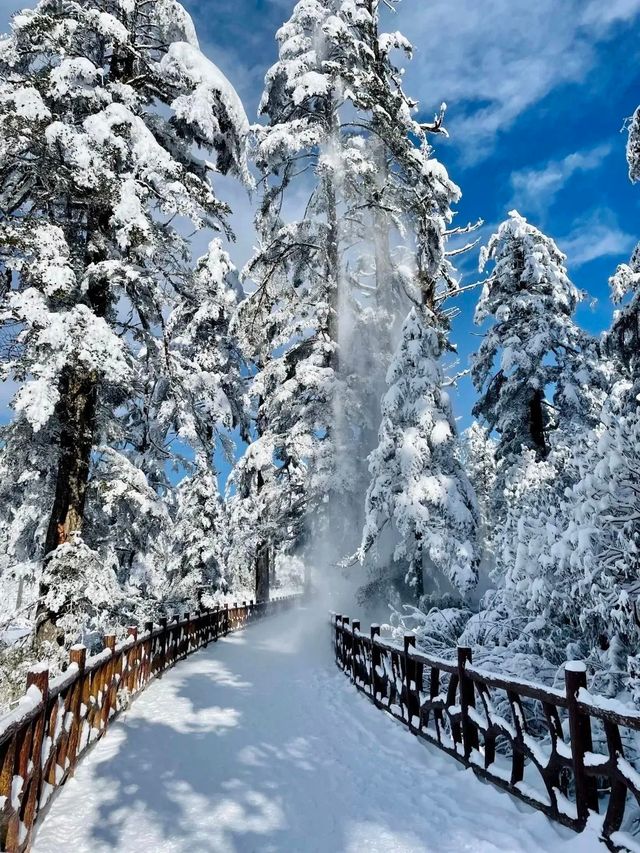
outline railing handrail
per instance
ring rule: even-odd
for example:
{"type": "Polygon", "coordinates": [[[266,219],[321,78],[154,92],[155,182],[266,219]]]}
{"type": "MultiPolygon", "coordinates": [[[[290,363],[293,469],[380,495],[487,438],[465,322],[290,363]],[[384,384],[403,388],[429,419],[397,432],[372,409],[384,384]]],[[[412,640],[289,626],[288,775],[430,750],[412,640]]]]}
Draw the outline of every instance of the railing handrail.
{"type": "Polygon", "coordinates": [[[42,663],[33,664],[27,675],[27,688],[16,707],[0,718],[0,849],[6,853],[25,853],[29,850],[36,821],[53,794],[73,773],[76,765],[93,743],[104,735],[112,719],[156,677],[190,654],[257,618],[290,606],[304,596],[298,594],[273,598],[268,601],[225,604],[177,617],[170,622],[163,616],[158,627],[148,621],[139,635],[137,626],[129,626],[127,637],[117,644],[115,634],[104,635],[105,649],[90,658],[83,644],[70,648],[70,662],[66,671],[50,680],[48,666],[42,663]]]}
{"type": "Polygon", "coordinates": [[[412,733],[438,747],[486,779],[575,831],[583,830],[590,812],[599,810],[598,780],[606,780],[606,807],[602,837],[611,849],[620,850],[627,835],[621,831],[628,793],[640,804],[640,775],[625,757],[619,726],[640,732],[640,714],[615,700],[589,693],[586,687],[586,666],[581,662],[566,663],[564,690],[492,672],[473,666],[471,648],[457,647],[457,661],[429,655],[415,649],[416,635],[405,633],[402,645],[380,637],[380,625],[372,625],[369,634],[360,631],[360,622],[342,614],[330,613],[336,663],[349,676],[356,687],[376,705],[406,725],[412,733]],[[531,734],[523,700],[539,702],[544,715],[536,723],[547,733],[543,739],[531,734]],[[594,751],[591,719],[603,723],[607,754],[594,751]],[[496,747],[499,739],[509,744],[510,771],[496,763],[496,747]],[[537,768],[545,790],[532,788],[524,778],[527,765],[537,768]],[[495,711],[495,690],[505,692],[511,721],[495,711]],[[568,775],[574,778],[573,798],[569,796],[568,775]],[[442,688],[440,674],[446,673],[447,685],[442,688]],[[568,722],[568,734],[563,727],[561,716],[568,722]],[[428,689],[424,683],[428,670],[428,689]]]}

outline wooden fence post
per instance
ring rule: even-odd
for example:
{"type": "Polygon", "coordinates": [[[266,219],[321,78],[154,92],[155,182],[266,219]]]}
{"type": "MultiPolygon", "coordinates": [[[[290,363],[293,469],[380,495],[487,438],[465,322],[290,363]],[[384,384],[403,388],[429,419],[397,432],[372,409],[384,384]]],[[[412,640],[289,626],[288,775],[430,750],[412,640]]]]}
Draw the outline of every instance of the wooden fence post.
{"type": "Polygon", "coordinates": [[[21,809],[21,820],[27,833],[26,838],[26,849],[30,848],[30,842],[41,793],[43,768],[42,751],[48,716],[49,674],[48,667],[37,666],[27,672],[26,688],[35,686],[42,694],[43,708],[34,725],[32,739],[29,750],[20,756],[19,770],[23,780],[28,780],[28,787],[23,791],[21,809]]]}
{"type": "Polygon", "coordinates": [[[101,686],[103,694],[102,705],[100,712],[101,725],[100,730],[102,735],[108,726],[112,699],[112,692],[115,679],[115,672],[116,662],[115,658],[116,634],[110,634],[103,637],[105,647],[111,651],[111,656],[108,662],[103,669],[104,674],[104,680],[101,686]]]}
{"type": "Polygon", "coordinates": [[[182,658],[186,658],[188,656],[191,642],[191,636],[192,624],[190,612],[185,612],[184,615],[185,624],[182,630],[182,639],[180,652],[182,658]]]}
{"type": "Polygon", "coordinates": [[[352,636],[351,659],[351,679],[354,684],[356,683],[356,674],[357,666],[356,657],[358,646],[358,638],[356,635],[356,631],[360,632],[360,626],[361,624],[359,620],[353,620],[352,625],[352,636]]]}
{"type": "Polygon", "coordinates": [[[577,814],[580,827],[584,828],[590,811],[598,812],[598,798],[595,778],[586,775],[584,760],[586,752],[591,752],[593,747],[590,719],[588,715],[580,713],[577,703],[579,690],[587,687],[586,676],[586,665],[580,661],[570,661],[565,665],[565,682],[571,746],[575,787],[577,814]]]}
{"type": "Polygon", "coordinates": [[[17,746],[17,734],[14,734],[0,756],[0,794],[2,805],[0,812],[0,850],[13,851],[18,844],[20,822],[18,812],[12,807],[12,792],[17,746]]]}
{"type": "Polygon", "coordinates": [[[472,663],[472,650],[467,647],[458,647],[457,651],[458,665],[459,689],[462,729],[462,738],[465,758],[469,759],[471,752],[478,749],[478,733],[469,716],[469,708],[475,708],[475,690],[473,682],[467,677],[465,669],[466,663],[472,663]]]}
{"type": "Polygon", "coordinates": [[[202,622],[201,620],[202,640],[204,647],[207,647],[210,639],[211,633],[212,618],[210,609],[206,608],[201,614],[202,622]]]}
{"type": "Polygon", "coordinates": [[[144,657],[143,662],[141,678],[142,685],[145,685],[149,681],[152,672],[153,656],[153,635],[154,625],[153,621],[146,621],[144,624],[144,630],[148,637],[144,645],[143,650],[144,657]]]}
{"type": "Polygon", "coordinates": [[[370,628],[371,646],[371,689],[372,697],[376,706],[380,707],[380,703],[377,697],[381,691],[377,690],[378,680],[379,676],[377,671],[380,666],[381,660],[380,650],[376,643],[376,638],[380,636],[380,626],[377,624],[372,624],[370,628]]]}
{"type": "Polygon", "coordinates": [[[335,614],[334,629],[334,648],[336,664],[340,663],[339,662],[339,651],[341,639],[340,629],[342,617],[342,614],[335,614]]]}
{"type": "Polygon", "coordinates": [[[133,638],[133,645],[127,651],[126,655],[128,670],[126,684],[130,694],[133,695],[136,691],[139,675],[139,665],[138,661],[139,653],[139,647],[137,646],[138,630],[137,626],[129,626],[127,629],[127,636],[133,638]]]}
{"type": "Polygon", "coordinates": [[[221,614],[219,602],[214,605],[213,630],[213,639],[216,643],[220,634],[220,624],[221,614]]]}
{"type": "Polygon", "coordinates": [[[347,670],[347,663],[348,649],[350,644],[348,628],[350,624],[350,617],[343,615],[342,620],[343,631],[342,632],[342,640],[341,661],[343,670],[347,670]]]}
{"type": "Polygon", "coordinates": [[[75,694],[70,708],[71,716],[71,727],[67,752],[67,756],[69,763],[69,776],[73,776],[77,762],[82,722],[81,707],[83,703],[86,659],[86,646],[78,644],[71,647],[69,655],[71,664],[75,664],[78,669],[78,679],[74,688],[75,694]]]}
{"type": "Polygon", "coordinates": [[[159,639],[160,649],[160,661],[158,669],[161,674],[166,667],[167,638],[168,634],[168,618],[164,616],[159,619],[159,623],[161,631],[159,639]]]}
{"type": "Polygon", "coordinates": [[[405,703],[407,722],[409,727],[413,732],[414,728],[412,721],[415,715],[415,694],[417,687],[415,676],[415,662],[410,655],[410,649],[415,648],[416,640],[414,633],[405,633],[403,638],[404,642],[404,668],[406,699],[405,703]]]}

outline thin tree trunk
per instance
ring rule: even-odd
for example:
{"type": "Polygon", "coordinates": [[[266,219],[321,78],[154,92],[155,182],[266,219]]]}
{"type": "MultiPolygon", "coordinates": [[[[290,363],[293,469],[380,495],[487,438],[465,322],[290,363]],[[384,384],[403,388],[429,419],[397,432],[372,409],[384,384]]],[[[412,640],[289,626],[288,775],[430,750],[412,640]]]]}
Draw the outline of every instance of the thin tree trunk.
{"type": "Polygon", "coordinates": [[[537,390],[534,394],[530,402],[529,421],[529,428],[531,437],[534,447],[540,458],[546,458],[548,452],[547,447],[544,426],[544,420],[543,405],[544,395],[542,390],[537,390]]]}
{"type": "Polygon", "coordinates": [[[261,540],[258,546],[256,557],[256,601],[268,601],[270,597],[270,563],[269,556],[270,550],[268,542],[261,540]]]}
{"type": "MultiPolygon", "coordinates": [[[[256,601],[268,601],[270,596],[270,544],[261,538],[258,544],[255,557],[255,589],[256,601]]],[[[258,471],[257,478],[257,494],[259,495],[264,485],[264,480],[261,471],[258,471]]]]}
{"type": "MultiPolygon", "coordinates": [[[[390,310],[393,302],[391,275],[391,262],[389,240],[389,224],[388,217],[378,206],[374,211],[373,217],[374,221],[374,250],[375,266],[376,300],[378,307],[385,310],[390,310]]],[[[375,160],[377,172],[377,187],[381,199],[387,179],[387,173],[388,169],[384,144],[380,140],[375,148],[375,160]]]]}
{"type": "MultiPolygon", "coordinates": [[[[339,367],[339,353],[338,348],[339,332],[340,288],[339,261],[339,236],[337,194],[331,174],[324,177],[327,212],[327,228],[328,234],[326,270],[327,283],[330,289],[330,315],[328,321],[328,334],[330,341],[335,345],[331,360],[331,365],[337,374],[339,367]]],[[[327,100],[326,118],[329,131],[330,144],[333,145],[338,133],[333,98],[331,94],[327,100]]]]}

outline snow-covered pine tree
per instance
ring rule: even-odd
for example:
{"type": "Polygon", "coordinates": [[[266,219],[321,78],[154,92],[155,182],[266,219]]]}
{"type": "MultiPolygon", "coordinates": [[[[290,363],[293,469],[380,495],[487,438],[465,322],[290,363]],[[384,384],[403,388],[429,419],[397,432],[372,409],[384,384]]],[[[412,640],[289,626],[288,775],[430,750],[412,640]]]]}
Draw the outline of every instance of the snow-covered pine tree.
{"type": "Polygon", "coordinates": [[[573,487],[568,489],[559,509],[559,523],[547,533],[546,548],[540,550],[542,564],[553,565],[555,580],[553,595],[546,605],[546,621],[558,636],[562,634],[592,666],[594,671],[607,675],[607,682],[599,684],[614,693],[622,687],[629,655],[637,655],[640,648],[640,587],[637,568],[640,551],[640,498],[637,485],[637,474],[640,463],[640,409],[620,414],[619,405],[614,402],[605,408],[601,426],[585,435],[573,456],[573,487]]]}
{"type": "MultiPolygon", "coordinates": [[[[626,405],[630,411],[634,411],[639,400],[640,392],[640,242],[636,247],[629,262],[620,265],[610,280],[612,296],[615,304],[619,306],[615,316],[613,325],[606,337],[609,352],[615,360],[620,375],[631,386],[625,397],[626,405]]],[[[626,152],[630,180],[634,183],[640,182],[640,106],[628,123],[628,138],[626,152]]]]}
{"type": "Polygon", "coordinates": [[[163,589],[172,537],[171,493],[163,471],[161,482],[155,482],[149,471],[133,462],[134,454],[103,445],[96,451],[94,465],[87,493],[87,502],[83,535],[85,542],[95,550],[106,565],[114,566],[120,585],[127,589],[127,597],[132,602],[139,596],[146,598],[157,598],[163,589]]]}
{"type": "MultiPolygon", "coordinates": [[[[350,463],[350,489],[358,505],[345,514],[352,529],[361,517],[361,495],[368,485],[367,458],[377,443],[381,398],[396,339],[410,301],[417,299],[414,257],[416,245],[425,244],[419,229],[441,217],[429,238],[444,236],[441,225],[447,219],[450,200],[458,191],[431,155],[428,139],[430,133],[446,133],[443,126],[444,104],[433,122],[424,124],[417,119],[417,102],[404,91],[402,84],[403,72],[396,66],[396,58],[412,58],[412,44],[400,33],[381,30],[381,10],[396,3],[383,3],[378,0],[344,0],[330,25],[338,49],[331,65],[339,70],[345,107],[341,110],[342,154],[337,175],[344,212],[343,237],[349,248],[343,275],[345,296],[341,309],[341,377],[346,386],[341,443],[345,448],[343,455],[350,463]]],[[[350,544],[347,530],[344,544],[350,544]]]]}
{"type": "Polygon", "coordinates": [[[230,462],[234,447],[229,438],[230,431],[237,426],[243,439],[248,437],[248,401],[241,354],[230,330],[240,291],[236,270],[218,238],[214,239],[208,247],[206,254],[199,258],[192,274],[187,276],[183,290],[166,324],[167,358],[171,366],[169,392],[173,394],[173,411],[164,414],[175,426],[175,431],[180,439],[210,459],[217,445],[226,450],[230,462]]]}
{"type": "MultiPolygon", "coordinates": [[[[637,355],[640,336],[640,251],[637,247],[629,264],[620,265],[611,280],[613,299],[621,305],[606,336],[606,356],[611,356],[616,369],[616,377],[603,408],[600,423],[592,430],[583,431],[568,458],[566,478],[570,481],[551,523],[547,512],[537,518],[538,540],[531,554],[548,580],[539,597],[531,601],[532,623],[542,625],[552,650],[554,641],[569,656],[587,659],[599,680],[598,687],[614,694],[635,677],[640,640],[640,591],[637,575],[640,546],[640,498],[636,478],[640,465],[640,362],[637,355]]],[[[640,114],[638,110],[630,123],[627,153],[630,180],[637,181],[640,175],[638,138],[640,114]]],[[[531,599],[525,588],[520,596],[531,599]]]]}
{"type": "MultiPolygon", "coordinates": [[[[346,541],[362,511],[352,503],[366,487],[365,458],[375,439],[380,396],[391,351],[391,325],[407,311],[407,290],[416,299],[416,280],[410,258],[414,252],[412,222],[418,230],[441,212],[444,219],[451,194],[458,192],[439,165],[429,157],[427,133],[442,131],[440,115],[433,124],[420,124],[413,116],[416,105],[402,90],[401,74],[392,61],[394,50],[410,54],[410,44],[399,34],[380,33],[380,0],[304,0],[296,5],[291,19],[279,32],[280,58],[268,74],[262,108],[270,123],[258,133],[258,162],[265,176],[265,193],[258,225],[261,244],[247,272],[258,284],[242,310],[245,346],[259,369],[254,388],[258,407],[259,440],[274,451],[273,478],[264,470],[251,478],[256,490],[276,476],[284,489],[292,471],[290,506],[302,510],[328,504],[334,540],[346,541]],[[290,199],[303,192],[308,198],[302,220],[291,222],[286,216],[290,199]],[[409,245],[391,249],[393,239],[403,241],[409,231],[409,245]],[[367,350],[366,341],[375,341],[375,359],[367,350]],[[301,473],[305,496],[300,501],[301,473]]],[[[255,458],[265,462],[266,454],[256,451],[255,458]]]]}
{"type": "Polygon", "coordinates": [[[560,416],[568,419],[577,412],[587,422],[597,415],[602,399],[599,382],[594,381],[599,369],[592,344],[575,324],[573,314],[581,294],[568,278],[564,257],[554,242],[513,210],[481,252],[481,269],[493,264],[476,308],[475,320],[478,325],[492,322],[473,360],[472,376],[480,397],[473,412],[498,433],[497,455],[504,475],[507,465],[517,462],[523,447],[533,449],[539,459],[546,458],[550,449],[550,435],[560,416]],[[545,396],[546,390],[554,383],[558,418],[545,396]]]}
{"type": "MultiPolygon", "coordinates": [[[[497,575],[503,584],[487,603],[486,621],[501,625],[494,638],[508,646],[508,655],[523,653],[538,667],[558,666],[567,659],[579,658],[588,661],[598,689],[615,693],[624,686],[626,669],[633,681],[640,638],[637,571],[640,536],[637,480],[640,419],[633,386],[637,379],[637,349],[638,333],[636,253],[630,264],[621,265],[612,279],[613,300],[623,301],[598,362],[592,349],[582,350],[593,359],[586,367],[593,377],[594,405],[598,400],[603,380],[614,374],[610,391],[601,410],[599,423],[590,429],[588,419],[579,430],[566,422],[567,400],[561,402],[560,421],[548,458],[541,464],[533,450],[527,450],[508,472],[504,497],[508,510],[501,531],[496,556],[497,575]]],[[[630,127],[630,141],[627,149],[630,177],[637,176],[637,115],[630,127]]]]}
{"type": "Polygon", "coordinates": [[[499,589],[489,593],[479,627],[485,622],[493,623],[492,634],[503,643],[520,643],[511,650],[526,653],[544,670],[547,650],[540,607],[546,607],[555,581],[553,561],[540,558],[540,548],[552,526],[565,490],[573,485],[570,456],[582,433],[598,421],[607,377],[595,343],[576,326],[572,315],[581,296],[568,277],[564,257],[553,241],[513,211],[481,253],[481,268],[493,263],[476,310],[476,323],[492,322],[472,363],[472,377],[481,395],[473,412],[499,434],[496,450],[497,472],[490,507],[493,528],[491,547],[495,561],[490,573],[499,589]],[[552,403],[545,398],[551,387],[554,393],[552,403]]]}
{"type": "Polygon", "coordinates": [[[402,73],[392,64],[393,49],[411,55],[411,44],[401,35],[379,33],[381,3],[365,0],[354,3],[344,2],[342,9],[347,31],[351,34],[351,60],[345,73],[350,103],[360,112],[354,121],[366,130],[372,172],[363,171],[358,186],[369,221],[359,214],[362,232],[373,234],[377,294],[382,305],[397,308],[408,301],[416,303],[403,327],[400,344],[386,378],[392,385],[383,399],[383,417],[378,446],[370,456],[371,479],[366,500],[366,520],[360,552],[361,559],[374,546],[388,521],[393,520],[402,540],[395,554],[409,563],[408,577],[419,597],[423,588],[423,570],[438,568],[458,590],[468,591],[475,584],[477,556],[475,543],[476,511],[472,490],[455,457],[456,434],[439,359],[449,348],[447,318],[441,304],[445,292],[457,290],[456,274],[447,258],[446,243],[449,236],[471,229],[451,229],[452,206],[461,193],[432,154],[427,136],[444,131],[442,124],[445,105],[432,124],[419,123],[415,118],[416,104],[402,89],[402,73]],[[405,252],[396,259],[389,249],[389,236],[395,229],[405,236],[405,252]],[[406,455],[412,435],[420,446],[410,465],[406,455]],[[449,508],[435,484],[446,482],[451,502],[449,508]],[[421,504],[415,502],[423,486],[433,485],[432,493],[423,492],[421,504]],[[412,493],[414,505],[405,508],[402,495],[412,493]],[[446,421],[450,435],[437,436],[446,421]],[[432,538],[423,525],[429,517],[432,538]]]}
{"type": "Polygon", "coordinates": [[[177,507],[175,525],[173,529],[174,544],[172,557],[169,568],[168,589],[169,598],[195,609],[205,606],[212,606],[216,595],[226,591],[228,586],[225,574],[225,562],[227,521],[224,503],[219,493],[217,479],[206,456],[201,461],[192,475],[183,479],[177,490],[177,507]]]}
{"type": "MultiPolygon", "coordinates": [[[[49,514],[40,554],[49,554],[62,544],[72,547],[83,527],[93,450],[115,439],[126,447],[129,437],[120,416],[143,391],[143,374],[162,349],[155,338],[162,337],[163,317],[180,299],[191,278],[186,240],[176,231],[173,220],[182,216],[198,227],[225,228],[226,206],[215,197],[209,178],[216,165],[198,158],[197,147],[213,155],[218,169],[232,171],[248,180],[244,151],[248,123],[238,97],[220,71],[201,54],[190,17],[176,0],[118,2],[111,0],[71,4],[43,0],[37,6],[14,17],[11,36],[0,44],[0,259],[4,287],[1,314],[4,330],[11,337],[3,374],[20,384],[13,403],[16,416],[8,432],[20,430],[36,451],[43,434],[54,458],[42,487],[41,509],[49,514]]],[[[40,606],[40,637],[56,635],[54,610],[40,606]]],[[[41,576],[41,598],[45,598],[55,577],[41,576]]],[[[5,460],[15,483],[21,475],[10,459],[5,460]]],[[[161,382],[162,369],[156,368],[152,382],[161,382]]]]}
{"type": "MultiPolygon", "coordinates": [[[[149,330],[137,359],[141,393],[129,401],[126,415],[119,419],[112,440],[120,449],[103,454],[94,474],[95,501],[89,492],[88,535],[102,553],[116,546],[122,583],[131,580],[147,594],[167,592],[160,568],[170,559],[168,544],[175,504],[169,466],[174,469],[174,478],[181,473],[193,474],[199,482],[217,482],[213,459],[218,447],[231,459],[234,446],[229,434],[235,426],[246,436],[248,412],[245,381],[241,374],[241,359],[228,328],[237,303],[238,276],[219,239],[214,239],[192,270],[183,270],[177,298],[171,301],[173,308],[160,330],[149,330]],[[207,480],[206,464],[211,470],[207,480]],[[199,462],[191,460],[194,452],[199,462]]],[[[224,531],[207,531],[205,537],[224,535],[224,531]]]]}
{"type": "MultiPolygon", "coordinates": [[[[260,494],[266,483],[277,483],[279,489],[291,496],[285,504],[304,516],[307,505],[321,506],[322,498],[331,488],[330,474],[333,456],[334,389],[338,362],[338,297],[339,259],[338,206],[335,177],[335,149],[338,142],[338,98],[336,73],[327,66],[335,48],[325,26],[339,5],[339,1],[300,0],[288,21],[278,32],[279,59],[267,74],[260,110],[269,123],[257,132],[257,163],[264,176],[264,192],[257,220],[259,247],[246,272],[258,285],[240,308],[237,329],[244,350],[258,369],[253,387],[258,435],[241,471],[242,484],[236,494],[234,522],[244,515],[237,501],[245,500],[268,517],[254,519],[258,528],[289,530],[293,519],[274,516],[282,501],[264,501],[260,494]],[[307,203],[302,218],[286,222],[285,205],[301,174],[308,176],[307,203]],[[297,499],[300,472],[306,471],[303,504],[297,499]]],[[[265,590],[269,571],[263,537],[254,537],[257,587],[265,590]]],[[[246,542],[246,530],[239,530],[239,536],[246,542]]]]}
{"type": "Polygon", "coordinates": [[[477,560],[476,536],[478,513],[473,490],[456,455],[456,430],[448,393],[445,388],[441,359],[443,352],[449,348],[441,320],[426,306],[412,308],[403,326],[400,344],[388,372],[389,389],[383,400],[379,444],[370,457],[371,482],[366,499],[367,516],[361,549],[361,558],[375,544],[385,526],[390,522],[400,535],[394,558],[408,564],[407,581],[419,599],[425,591],[441,590],[442,575],[458,593],[467,594],[477,582],[477,560]],[[429,576],[432,588],[428,590],[425,581],[429,576]]]}
{"type": "MultiPolygon", "coordinates": [[[[295,467],[292,452],[285,465],[274,465],[275,456],[274,449],[269,443],[270,432],[266,431],[250,444],[230,475],[227,494],[228,517],[232,520],[226,560],[228,574],[234,585],[259,601],[268,598],[272,584],[276,581],[275,570],[278,558],[286,557],[305,544],[305,524],[307,473],[305,469],[295,467]]],[[[286,452],[288,435],[283,434],[282,441],[286,452]]],[[[295,435],[290,437],[292,442],[299,440],[295,435]]]]}

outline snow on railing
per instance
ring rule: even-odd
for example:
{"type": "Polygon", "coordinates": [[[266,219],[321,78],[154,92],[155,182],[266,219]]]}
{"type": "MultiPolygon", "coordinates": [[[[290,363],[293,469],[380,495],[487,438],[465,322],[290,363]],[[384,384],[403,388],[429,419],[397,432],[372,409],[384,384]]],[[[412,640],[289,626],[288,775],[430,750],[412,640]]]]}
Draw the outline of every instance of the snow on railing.
{"type": "Polygon", "coordinates": [[[372,625],[369,633],[362,633],[360,622],[343,615],[331,613],[332,639],[337,664],[370,700],[408,727],[413,734],[438,747],[488,781],[507,791],[554,820],[577,831],[583,830],[591,813],[603,813],[602,839],[612,850],[639,849],[638,839],[625,831],[637,820],[640,801],[640,773],[625,754],[625,743],[637,749],[640,741],[640,715],[619,702],[589,693],[586,688],[586,666],[580,661],[565,664],[565,691],[474,668],[470,648],[458,647],[456,661],[433,657],[416,650],[414,634],[405,634],[403,646],[380,637],[380,626],[372,625]],[[635,811],[629,816],[628,800],[635,811]]]}
{"type": "MultiPolygon", "coordinates": [[[[28,672],[26,693],[8,714],[0,718],[0,851],[7,853],[26,853],[30,848],[34,827],[40,813],[53,794],[74,772],[76,764],[91,744],[104,735],[111,720],[158,675],[189,654],[256,619],[292,606],[301,596],[291,595],[264,602],[221,605],[170,621],[163,617],[157,626],[148,621],[140,635],[137,627],[129,627],[127,639],[117,645],[115,635],[104,636],[104,650],[89,658],[83,645],[71,647],[69,666],[63,674],[50,681],[47,665],[35,664],[28,672]]],[[[60,849],[64,848],[65,840],[61,839],[60,849]]]]}

